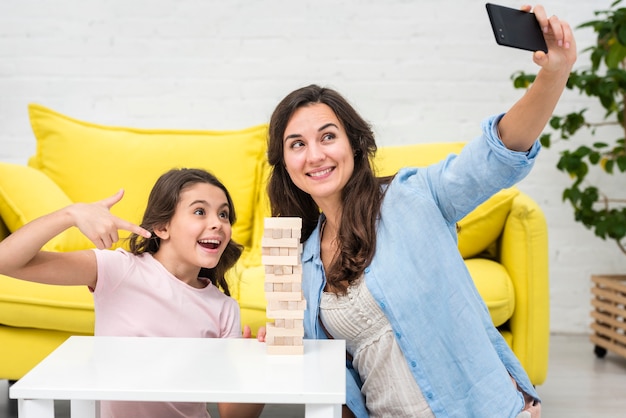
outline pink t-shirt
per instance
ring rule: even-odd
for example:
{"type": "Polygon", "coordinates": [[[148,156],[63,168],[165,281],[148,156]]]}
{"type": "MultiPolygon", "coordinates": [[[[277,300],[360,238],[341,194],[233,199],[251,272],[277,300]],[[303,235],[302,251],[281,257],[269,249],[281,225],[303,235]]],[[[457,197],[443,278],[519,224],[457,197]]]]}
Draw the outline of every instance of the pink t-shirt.
{"type": "MultiPolygon", "coordinates": [[[[208,338],[232,338],[241,337],[240,311],[237,302],[223,293],[210,283],[203,289],[194,288],[176,278],[148,253],[136,256],[122,249],[114,250],[94,250],[97,261],[97,285],[93,292],[95,308],[95,336],[189,337],[208,338]]],[[[209,417],[205,404],[191,403],[117,402],[101,402],[101,418],[154,417],[209,417]]]]}

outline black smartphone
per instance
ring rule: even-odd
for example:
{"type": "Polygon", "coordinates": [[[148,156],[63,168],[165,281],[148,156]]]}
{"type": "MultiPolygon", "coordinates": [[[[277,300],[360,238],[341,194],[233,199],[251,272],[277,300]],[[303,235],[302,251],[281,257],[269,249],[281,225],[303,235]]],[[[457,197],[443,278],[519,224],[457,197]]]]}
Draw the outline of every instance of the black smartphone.
{"type": "Polygon", "coordinates": [[[534,14],[529,12],[493,4],[487,2],[486,7],[496,41],[500,45],[508,46],[525,50],[534,51],[540,50],[546,53],[548,52],[547,46],[540,26],[534,14]]]}

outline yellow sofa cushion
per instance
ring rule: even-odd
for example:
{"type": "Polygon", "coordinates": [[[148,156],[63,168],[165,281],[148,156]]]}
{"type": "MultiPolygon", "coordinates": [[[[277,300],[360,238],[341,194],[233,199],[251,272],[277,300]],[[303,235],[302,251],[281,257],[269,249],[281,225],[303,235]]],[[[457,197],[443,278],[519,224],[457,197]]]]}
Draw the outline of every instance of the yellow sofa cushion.
{"type": "Polygon", "coordinates": [[[18,328],[43,329],[76,333],[93,334],[94,320],[93,297],[86,286],[62,286],[46,285],[18,280],[0,275],[0,322],[4,325],[18,328]]]}
{"type": "Polygon", "coordinates": [[[499,263],[491,260],[480,258],[473,258],[465,261],[467,267],[479,293],[483,299],[489,310],[493,322],[495,326],[499,326],[505,323],[512,315],[515,309],[515,290],[510,276],[504,267],[499,263]]]}
{"type": "Polygon", "coordinates": [[[461,255],[466,259],[476,256],[487,249],[490,245],[496,241],[503,231],[505,223],[511,209],[514,198],[519,194],[519,190],[515,188],[509,188],[500,191],[484,202],[458,222],[458,245],[461,255]]]}
{"type": "Polygon", "coordinates": [[[111,210],[117,215],[130,221],[140,222],[149,193],[158,176],[172,168],[193,167],[206,169],[214,174],[224,183],[231,193],[237,213],[238,220],[233,229],[233,238],[241,244],[250,247],[252,239],[253,223],[259,191],[262,161],[265,157],[267,126],[261,125],[239,130],[220,131],[202,130],[164,130],[106,126],[82,121],[66,116],[39,105],[31,104],[29,110],[31,125],[37,141],[36,153],[29,161],[29,165],[44,173],[63,190],[71,201],[91,202],[110,196],[122,188],[126,191],[125,198],[111,210]]]}
{"type": "MultiPolygon", "coordinates": [[[[9,231],[13,232],[25,224],[37,218],[66,206],[72,203],[65,193],[51,180],[41,172],[30,167],[5,163],[0,163],[0,215],[9,231]]],[[[88,239],[76,228],[71,228],[54,238],[45,245],[43,249],[47,251],[68,251],[94,247],[88,239]]]]}

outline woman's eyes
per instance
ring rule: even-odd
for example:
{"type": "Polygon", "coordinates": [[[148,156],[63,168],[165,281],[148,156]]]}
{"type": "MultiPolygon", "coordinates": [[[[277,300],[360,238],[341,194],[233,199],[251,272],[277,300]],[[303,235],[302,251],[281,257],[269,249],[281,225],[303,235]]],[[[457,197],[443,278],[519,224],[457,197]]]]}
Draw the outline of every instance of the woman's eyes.
{"type": "Polygon", "coordinates": [[[203,215],[205,214],[205,210],[201,208],[199,208],[194,210],[194,214],[199,215],[203,215]]]}
{"type": "MultiPolygon", "coordinates": [[[[289,148],[293,149],[297,149],[305,146],[305,142],[301,140],[294,140],[289,146],[289,148]]],[[[331,141],[337,137],[334,133],[326,133],[321,136],[321,142],[326,142],[331,141]]]]}
{"type": "Polygon", "coordinates": [[[219,213],[219,215],[220,217],[225,219],[229,219],[229,212],[225,211],[223,211],[219,213]]]}

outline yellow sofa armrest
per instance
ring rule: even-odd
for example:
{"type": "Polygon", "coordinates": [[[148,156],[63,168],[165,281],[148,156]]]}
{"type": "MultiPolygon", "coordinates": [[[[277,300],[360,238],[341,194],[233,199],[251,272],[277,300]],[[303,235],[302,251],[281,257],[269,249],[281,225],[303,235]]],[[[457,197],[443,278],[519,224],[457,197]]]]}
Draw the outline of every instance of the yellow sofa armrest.
{"type": "Polygon", "coordinates": [[[500,245],[500,261],[509,273],[515,289],[515,309],[509,323],[512,336],[513,349],[534,385],[538,385],[544,382],[547,374],[549,343],[549,285],[548,240],[547,224],[543,212],[537,203],[524,193],[520,193],[514,200],[502,234],[500,245]]]}
{"type": "MultiPolygon", "coordinates": [[[[49,178],[41,172],[31,167],[7,163],[0,163],[0,217],[8,232],[13,232],[25,224],[37,218],[71,204],[72,202],[66,194],[49,178]]],[[[44,246],[44,250],[53,251],[68,251],[95,247],[87,238],[83,236],[77,228],[70,228],[54,238],[44,246]]]]}

